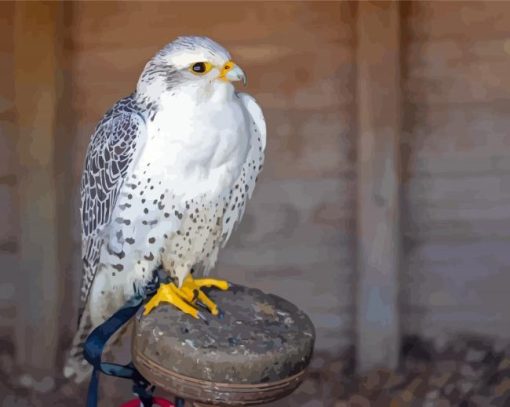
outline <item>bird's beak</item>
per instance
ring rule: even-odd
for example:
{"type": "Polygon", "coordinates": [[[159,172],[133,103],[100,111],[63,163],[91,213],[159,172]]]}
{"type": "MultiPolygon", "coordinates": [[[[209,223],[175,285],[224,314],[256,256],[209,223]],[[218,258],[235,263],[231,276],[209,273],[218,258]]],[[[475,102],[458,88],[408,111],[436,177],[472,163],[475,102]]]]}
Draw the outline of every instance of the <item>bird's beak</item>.
{"type": "Polygon", "coordinates": [[[220,72],[219,79],[226,80],[231,82],[236,81],[242,81],[245,86],[247,82],[246,75],[242,69],[236,64],[232,61],[228,61],[223,67],[220,72]]]}

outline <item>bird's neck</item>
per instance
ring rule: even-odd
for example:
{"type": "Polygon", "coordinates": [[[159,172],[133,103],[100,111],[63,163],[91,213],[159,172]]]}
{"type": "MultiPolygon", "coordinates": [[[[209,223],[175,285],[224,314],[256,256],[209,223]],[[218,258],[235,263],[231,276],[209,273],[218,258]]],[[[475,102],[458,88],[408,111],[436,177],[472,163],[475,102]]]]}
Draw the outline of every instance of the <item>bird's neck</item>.
{"type": "Polygon", "coordinates": [[[234,95],[234,87],[231,83],[217,80],[215,80],[203,86],[197,86],[194,84],[182,85],[172,88],[167,88],[161,91],[157,92],[151,87],[142,89],[138,88],[134,95],[136,99],[141,106],[148,110],[164,105],[168,104],[169,99],[177,99],[198,105],[205,103],[214,103],[216,104],[227,103],[233,99],[234,95]]]}

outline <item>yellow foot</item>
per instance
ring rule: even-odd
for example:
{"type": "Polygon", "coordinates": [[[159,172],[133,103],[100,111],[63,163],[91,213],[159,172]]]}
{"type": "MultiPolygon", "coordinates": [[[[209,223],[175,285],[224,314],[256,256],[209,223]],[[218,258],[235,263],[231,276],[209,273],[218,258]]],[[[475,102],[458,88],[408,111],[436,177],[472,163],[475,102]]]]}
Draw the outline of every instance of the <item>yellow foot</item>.
{"type": "Polygon", "coordinates": [[[214,287],[223,290],[227,290],[230,284],[226,281],[207,278],[194,280],[189,274],[184,281],[180,289],[173,283],[165,284],[161,284],[157,292],[149,301],[146,305],[144,311],[144,315],[148,314],[157,306],[162,302],[167,302],[172,304],[185,313],[190,315],[197,319],[203,317],[195,306],[197,301],[201,303],[214,315],[218,315],[218,308],[215,303],[206,296],[201,289],[204,287],[214,287]]]}

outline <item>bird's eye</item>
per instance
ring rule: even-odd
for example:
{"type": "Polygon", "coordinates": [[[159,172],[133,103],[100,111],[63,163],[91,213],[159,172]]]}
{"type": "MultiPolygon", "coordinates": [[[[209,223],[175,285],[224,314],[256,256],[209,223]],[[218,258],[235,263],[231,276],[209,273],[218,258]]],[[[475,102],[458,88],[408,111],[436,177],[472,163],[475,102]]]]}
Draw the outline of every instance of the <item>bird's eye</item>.
{"type": "Polygon", "coordinates": [[[212,67],[211,63],[205,62],[198,62],[191,65],[190,70],[192,72],[199,75],[204,74],[210,71],[212,67]]]}
{"type": "Polygon", "coordinates": [[[206,71],[206,67],[204,63],[202,62],[198,62],[200,63],[195,63],[193,66],[193,71],[199,73],[204,73],[206,71]]]}

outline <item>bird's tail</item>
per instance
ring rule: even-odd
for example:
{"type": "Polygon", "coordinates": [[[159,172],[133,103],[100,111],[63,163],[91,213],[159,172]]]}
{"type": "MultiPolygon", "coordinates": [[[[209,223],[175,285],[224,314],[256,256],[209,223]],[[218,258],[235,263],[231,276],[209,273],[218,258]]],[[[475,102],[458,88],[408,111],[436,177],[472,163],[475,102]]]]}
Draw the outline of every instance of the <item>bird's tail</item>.
{"type": "MultiPolygon", "coordinates": [[[[65,364],[63,373],[66,378],[73,380],[77,383],[80,383],[89,378],[90,374],[92,371],[92,366],[84,359],[84,345],[88,336],[95,327],[92,322],[87,305],[81,315],[78,328],[73,340],[72,346],[68,354],[67,360],[65,364]]],[[[128,322],[112,335],[105,348],[105,351],[111,351],[112,347],[119,344],[122,338],[126,336],[125,334],[130,328],[131,324],[128,322]]]]}
{"type": "Polygon", "coordinates": [[[92,367],[85,359],[83,353],[85,341],[92,329],[92,324],[89,312],[86,306],[81,315],[78,326],[78,329],[74,337],[71,348],[68,354],[67,360],[64,366],[63,374],[66,378],[74,380],[76,383],[80,383],[87,379],[92,371],[92,367]]]}

